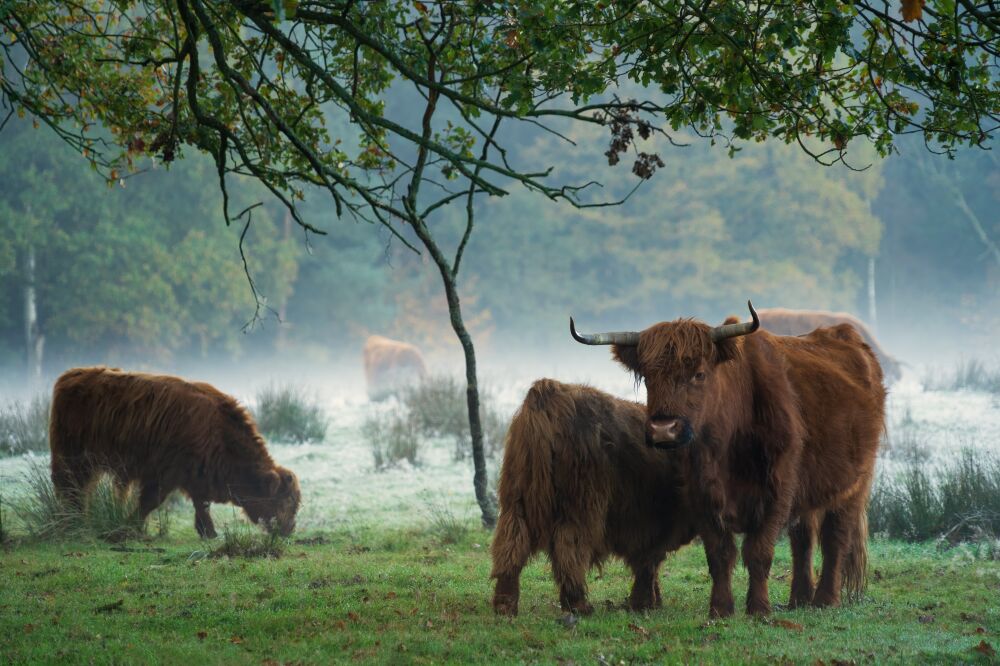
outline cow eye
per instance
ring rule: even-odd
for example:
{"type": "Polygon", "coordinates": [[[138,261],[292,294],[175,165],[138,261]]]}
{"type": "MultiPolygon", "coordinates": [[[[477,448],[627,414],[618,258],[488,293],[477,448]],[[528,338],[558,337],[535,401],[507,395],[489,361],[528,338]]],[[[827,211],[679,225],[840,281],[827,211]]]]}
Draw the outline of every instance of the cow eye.
{"type": "Polygon", "coordinates": [[[706,378],[706,373],[702,371],[699,371],[695,373],[694,378],[693,378],[695,382],[703,382],[706,378]]]}

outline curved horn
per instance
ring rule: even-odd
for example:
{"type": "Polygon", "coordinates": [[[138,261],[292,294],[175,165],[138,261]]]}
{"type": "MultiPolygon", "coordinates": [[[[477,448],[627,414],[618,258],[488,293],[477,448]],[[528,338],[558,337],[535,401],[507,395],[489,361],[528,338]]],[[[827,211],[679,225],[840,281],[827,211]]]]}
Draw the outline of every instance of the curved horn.
{"type": "Polygon", "coordinates": [[[590,334],[580,334],[576,331],[574,319],[570,316],[570,331],[573,338],[580,343],[588,345],[611,345],[634,346],[638,345],[639,339],[639,332],[614,332],[590,334]]]}
{"type": "Polygon", "coordinates": [[[723,325],[713,328],[711,332],[711,337],[714,343],[725,339],[749,334],[754,332],[760,327],[760,323],[758,315],[749,299],[748,305],[753,321],[740,323],[723,325]]]}

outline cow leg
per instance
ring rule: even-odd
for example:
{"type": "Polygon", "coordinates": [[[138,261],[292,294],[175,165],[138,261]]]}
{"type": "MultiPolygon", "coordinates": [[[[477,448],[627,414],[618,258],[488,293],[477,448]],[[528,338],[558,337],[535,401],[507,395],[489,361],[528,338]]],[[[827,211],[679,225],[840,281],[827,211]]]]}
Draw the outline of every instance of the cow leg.
{"type": "Polygon", "coordinates": [[[192,498],[195,509],[195,529],[201,538],[215,539],[217,535],[209,510],[210,504],[207,500],[192,498]]]}
{"type": "Polygon", "coordinates": [[[139,513],[141,521],[145,521],[149,514],[157,508],[163,501],[160,484],[155,481],[146,481],[141,483],[141,488],[139,496],[139,513]]]}
{"type": "Polygon", "coordinates": [[[651,609],[662,605],[658,582],[659,562],[655,563],[644,562],[631,565],[634,577],[634,582],[628,602],[631,610],[640,611],[651,609]]]}
{"type": "Polygon", "coordinates": [[[793,565],[789,608],[799,608],[812,603],[815,589],[813,569],[813,553],[815,537],[815,528],[814,517],[810,514],[803,514],[795,524],[788,529],[793,565]]]}
{"type": "Polygon", "coordinates": [[[514,511],[501,511],[491,549],[493,563],[491,577],[497,579],[492,602],[494,612],[500,615],[517,616],[520,590],[519,583],[521,571],[535,550],[523,516],[514,511]]]}
{"type": "Polygon", "coordinates": [[[768,589],[768,579],[773,559],[775,544],[776,539],[770,534],[770,530],[761,530],[753,533],[748,533],[744,539],[742,550],[743,562],[748,571],[749,585],[746,600],[746,611],[748,615],[767,615],[771,613],[768,589]]]}
{"type": "Polygon", "coordinates": [[[593,612],[593,608],[587,599],[586,575],[592,560],[590,549],[586,547],[587,541],[579,535],[579,531],[573,528],[558,527],[553,535],[549,553],[552,564],[554,578],[560,589],[560,605],[564,611],[587,616],[593,612]]]}
{"type": "Polygon", "coordinates": [[[836,511],[828,511],[824,517],[820,536],[823,559],[822,572],[812,604],[819,607],[836,607],[840,605],[840,597],[844,559],[850,548],[851,533],[850,512],[836,511]]]}
{"type": "Polygon", "coordinates": [[[737,557],[737,552],[733,535],[731,531],[717,531],[711,530],[701,534],[704,546],[710,574],[712,578],[712,588],[710,602],[710,618],[717,618],[728,617],[734,614],[734,604],[732,592],[732,573],[737,557]]]}

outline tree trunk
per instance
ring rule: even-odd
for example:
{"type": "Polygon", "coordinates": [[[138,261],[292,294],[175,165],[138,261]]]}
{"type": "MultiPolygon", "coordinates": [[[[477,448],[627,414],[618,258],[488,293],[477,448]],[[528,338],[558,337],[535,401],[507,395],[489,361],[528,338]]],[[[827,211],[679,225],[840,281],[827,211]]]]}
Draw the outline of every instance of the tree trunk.
{"type": "Polygon", "coordinates": [[[475,351],[471,337],[464,324],[455,277],[448,262],[430,234],[422,220],[415,222],[412,226],[438,266],[444,284],[449,310],[451,325],[463,348],[466,370],[467,392],[467,403],[474,468],[474,489],[477,502],[481,510],[481,519],[484,527],[491,529],[496,526],[496,515],[495,500],[489,492],[482,431],[475,351]]]}
{"type": "Polygon", "coordinates": [[[868,314],[869,324],[872,330],[873,334],[877,334],[877,315],[876,294],[875,271],[875,257],[869,257],[868,272],[868,314]]]}
{"type": "Polygon", "coordinates": [[[35,257],[33,245],[29,245],[24,254],[23,264],[24,288],[24,313],[27,383],[29,389],[36,390],[41,384],[41,375],[42,359],[45,339],[40,330],[37,314],[37,300],[35,288],[35,257]]]}

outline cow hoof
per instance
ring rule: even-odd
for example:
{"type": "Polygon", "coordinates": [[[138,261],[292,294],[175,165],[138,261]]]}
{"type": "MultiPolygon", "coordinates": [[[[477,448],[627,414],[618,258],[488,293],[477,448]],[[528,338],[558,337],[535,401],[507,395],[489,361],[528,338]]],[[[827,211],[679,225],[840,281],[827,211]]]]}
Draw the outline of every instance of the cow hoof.
{"type": "Polygon", "coordinates": [[[818,592],[812,600],[812,606],[819,608],[835,608],[840,606],[840,598],[818,592]]]}
{"type": "Polygon", "coordinates": [[[751,616],[763,617],[771,614],[772,610],[769,603],[753,603],[748,605],[747,610],[747,614],[751,616]]]}
{"type": "Polygon", "coordinates": [[[716,619],[727,618],[733,616],[735,611],[734,606],[730,604],[727,606],[714,606],[710,607],[709,618],[712,619],[716,619]]]}
{"type": "Polygon", "coordinates": [[[638,612],[650,610],[662,605],[662,603],[658,603],[652,599],[629,599],[628,606],[631,611],[638,612]]]}
{"type": "Polygon", "coordinates": [[[199,533],[200,538],[205,539],[214,539],[218,536],[215,530],[212,530],[199,533]]]}
{"type": "Polygon", "coordinates": [[[513,617],[517,616],[518,612],[518,603],[516,600],[500,598],[494,598],[492,605],[495,614],[502,616],[513,617]]]}
{"type": "Polygon", "coordinates": [[[563,610],[567,612],[581,616],[588,616],[594,613],[594,607],[589,602],[583,601],[582,602],[578,602],[568,607],[564,607],[563,610]]]}

